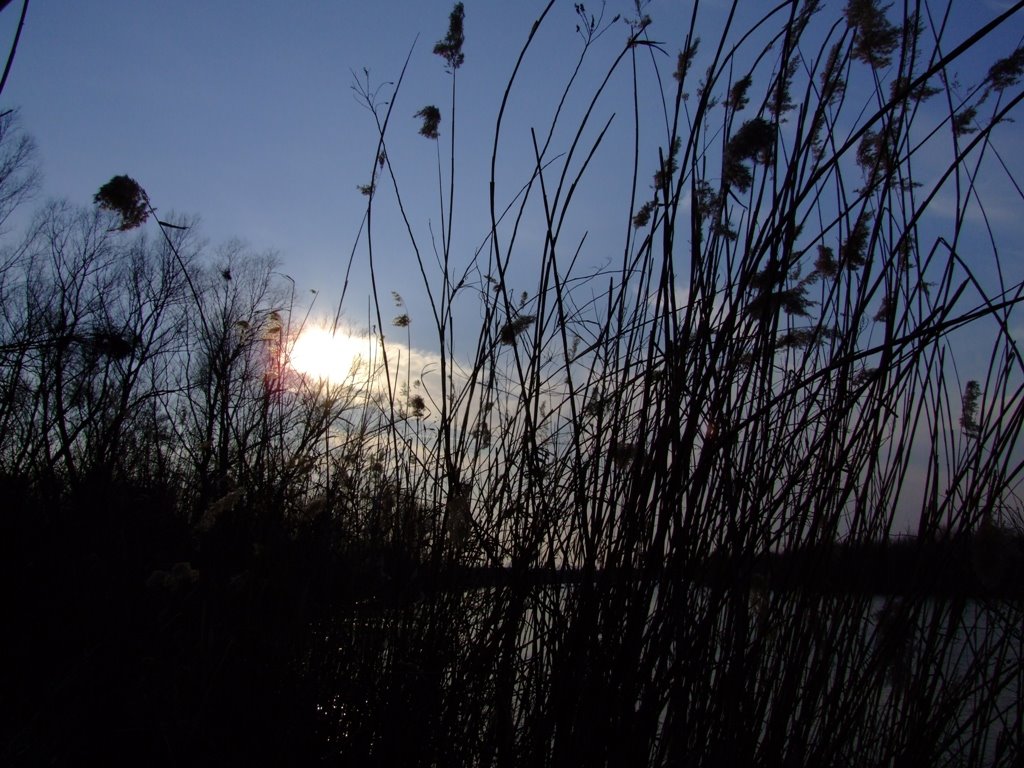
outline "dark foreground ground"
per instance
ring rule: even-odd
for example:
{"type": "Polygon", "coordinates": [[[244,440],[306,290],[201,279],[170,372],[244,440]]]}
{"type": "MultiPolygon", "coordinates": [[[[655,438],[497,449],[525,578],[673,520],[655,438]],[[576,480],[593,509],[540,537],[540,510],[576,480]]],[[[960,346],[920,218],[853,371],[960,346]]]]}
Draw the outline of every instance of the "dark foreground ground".
{"type": "MultiPolygon", "coordinates": [[[[448,570],[435,577],[395,552],[339,548],[322,529],[296,530],[228,522],[200,536],[179,521],[159,498],[127,495],[99,504],[45,504],[7,492],[3,526],[5,582],[10,589],[4,624],[0,764],[11,766],[58,765],[290,765],[337,764],[337,734],[317,680],[304,672],[314,626],[355,604],[402,607],[434,592],[491,586],[519,579],[542,584],[582,580],[580,571],[481,569],[448,570]]],[[[750,565],[757,580],[770,588],[985,594],[1019,597],[1024,580],[1021,539],[999,532],[984,538],[958,537],[927,545],[910,539],[854,549],[840,547],[762,556],[750,565]]],[[[725,556],[711,556],[701,575],[710,584],[727,584],[741,565],[725,556]]],[[[622,572],[587,576],[610,582],[655,575],[622,572]]]]}

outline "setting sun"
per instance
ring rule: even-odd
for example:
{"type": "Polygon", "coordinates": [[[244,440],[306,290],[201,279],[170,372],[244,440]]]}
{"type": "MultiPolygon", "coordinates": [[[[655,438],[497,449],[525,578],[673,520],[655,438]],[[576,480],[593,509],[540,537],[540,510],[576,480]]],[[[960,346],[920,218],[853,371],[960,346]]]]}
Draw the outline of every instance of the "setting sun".
{"type": "Polygon", "coordinates": [[[335,332],[323,327],[309,327],[302,331],[294,343],[289,359],[290,367],[297,372],[314,379],[325,380],[332,384],[352,384],[365,382],[375,357],[375,342],[364,336],[335,332]]]}

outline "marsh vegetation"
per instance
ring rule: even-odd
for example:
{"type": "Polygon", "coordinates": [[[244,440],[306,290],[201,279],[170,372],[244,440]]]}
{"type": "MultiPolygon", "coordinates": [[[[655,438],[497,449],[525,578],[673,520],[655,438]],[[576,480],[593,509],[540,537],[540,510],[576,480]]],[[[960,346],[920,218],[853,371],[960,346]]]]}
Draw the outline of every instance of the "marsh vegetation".
{"type": "Polygon", "coordinates": [[[462,51],[472,18],[456,3],[432,64],[451,91],[447,106],[424,105],[403,90],[404,72],[382,91],[365,71],[353,85],[380,138],[367,154],[364,227],[351,253],[371,266],[371,374],[331,381],[300,374],[288,358],[305,313],[272,258],[234,243],[208,255],[187,220],[158,221],[143,188],[117,176],[88,210],[54,203],[0,262],[0,460],[8,581],[29,586],[12,605],[12,652],[28,661],[5,674],[4,760],[13,764],[96,755],[148,755],[167,764],[238,759],[390,765],[1015,765],[1022,751],[1020,422],[1024,416],[1024,365],[1016,341],[1021,297],[1018,158],[1000,150],[1023,96],[1024,49],[991,44],[1022,17],[1019,3],[966,30],[942,2],[885,7],[876,0],[851,0],[843,7],[786,0],[752,18],[735,2],[720,28],[707,28],[698,2],[688,29],[660,29],[641,1],[621,18],[576,4],[575,60],[545,126],[525,126],[516,117],[517,80],[551,23],[552,1],[529,31],[495,116],[491,161],[480,177],[459,174],[457,84],[473,63],[462,51]],[[438,195],[429,214],[405,194],[388,142],[415,111],[438,195]],[[404,229],[426,300],[419,316],[392,292],[374,240],[382,227],[404,229]],[[595,268],[585,192],[593,167],[620,164],[616,242],[603,229],[595,268]],[[842,580],[843,568],[869,575],[879,562],[898,563],[898,596],[876,597],[870,578],[842,580]],[[454,202],[463,183],[485,198],[489,221],[465,220],[454,202]],[[434,336],[430,368],[416,369],[410,326],[434,336]],[[482,236],[475,254],[452,247],[458,227],[482,236]],[[632,84],[625,102],[609,103],[614,78],[632,84]],[[992,193],[1011,222],[990,213],[992,193]],[[952,562],[959,578],[935,579],[952,562]]]}

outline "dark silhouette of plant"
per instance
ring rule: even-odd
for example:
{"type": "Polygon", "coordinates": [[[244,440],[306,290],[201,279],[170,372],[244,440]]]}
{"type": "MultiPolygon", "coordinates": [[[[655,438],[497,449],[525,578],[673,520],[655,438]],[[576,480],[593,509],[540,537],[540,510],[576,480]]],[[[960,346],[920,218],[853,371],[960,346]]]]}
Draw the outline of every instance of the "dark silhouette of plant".
{"type": "Polygon", "coordinates": [[[532,315],[521,315],[512,319],[500,328],[498,339],[501,344],[510,345],[515,344],[517,338],[529,328],[536,320],[536,316],[532,315]]]}
{"type": "Polygon", "coordinates": [[[772,160],[775,137],[775,129],[770,123],[762,118],[754,118],[744,123],[730,139],[726,146],[723,164],[723,181],[741,191],[748,191],[753,181],[753,177],[749,169],[744,165],[744,161],[752,161],[767,165],[772,160]]]}
{"type": "Polygon", "coordinates": [[[440,136],[438,130],[441,119],[441,114],[439,110],[436,106],[431,105],[423,108],[416,113],[415,117],[422,119],[422,124],[420,128],[419,133],[425,137],[431,139],[436,139],[440,136]]]}
{"type": "Polygon", "coordinates": [[[18,112],[14,110],[9,110],[0,115],[0,229],[2,229],[13,211],[30,199],[38,188],[40,176],[35,160],[37,151],[34,140],[20,129],[18,112]]]}
{"type": "Polygon", "coordinates": [[[879,0],[849,0],[845,12],[848,25],[853,29],[855,37],[853,56],[875,68],[885,67],[890,64],[892,54],[900,44],[901,36],[899,28],[889,22],[885,14],[892,6],[883,6],[879,0]]]}
{"type": "Polygon", "coordinates": [[[965,434],[975,438],[980,437],[980,428],[977,420],[979,401],[981,394],[979,383],[973,379],[966,383],[963,395],[960,425],[965,434]]]}
{"type": "Polygon", "coordinates": [[[139,227],[148,219],[150,211],[149,199],[144,189],[133,179],[125,174],[114,177],[100,188],[94,197],[94,202],[101,208],[115,213],[120,216],[119,230],[126,231],[139,227]]]}
{"type": "Polygon", "coordinates": [[[986,79],[994,90],[1002,91],[1017,84],[1024,73],[1024,47],[1019,47],[1009,56],[999,60],[990,67],[986,79]]]}
{"type": "MultiPolygon", "coordinates": [[[[1019,472],[1006,461],[1022,413],[1019,362],[1007,330],[1022,295],[1015,276],[989,280],[963,252],[971,225],[961,213],[940,223],[927,213],[949,178],[981,189],[971,151],[986,155],[1021,95],[1004,96],[988,115],[977,108],[995,82],[1014,82],[1012,56],[964,100],[948,75],[961,56],[1015,16],[1012,9],[954,42],[931,14],[857,0],[838,11],[819,3],[785,3],[701,46],[696,19],[677,35],[679,55],[662,71],[656,22],[640,2],[594,92],[580,99],[581,80],[571,73],[547,128],[530,133],[533,166],[503,190],[498,145],[488,180],[491,218],[484,246],[465,268],[450,252],[454,176],[438,161],[442,230],[429,261],[396,175],[388,178],[429,298],[439,350],[435,383],[412,395],[414,373],[391,379],[379,411],[382,475],[426,510],[423,569],[456,587],[491,578],[486,589],[429,595],[364,652],[370,656],[397,642],[422,669],[444,670],[411,685],[394,663],[375,676],[362,666],[363,651],[342,653],[344,670],[330,690],[345,701],[343,756],[354,761],[369,754],[360,738],[387,740],[392,711],[429,711],[429,762],[559,765],[867,764],[916,759],[984,764],[1003,706],[969,698],[970,685],[1006,691],[999,665],[1016,663],[1010,640],[997,632],[957,687],[932,685],[929,675],[957,663],[957,633],[972,633],[962,603],[934,606],[928,593],[966,596],[984,589],[970,570],[969,538],[988,506],[1012,507],[1019,472]],[[632,147],[633,171],[600,193],[623,192],[623,236],[616,259],[594,278],[581,272],[588,254],[598,257],[580,201],[591,167],[623,145],[632,147]],[[986,392],[1004,391],[1009,413],[978,406],[957,424],[951,362],[968,325],[992,348],[986,392]],[[652,67],[645,85],[668,84],[662,101],[648,111],[637,94],[620,111],[603,85],[630,68],[631,82],[644,83],[641,65],[652,67]],[[482,322],[467,344],[453,309],[469,289],[480,297],[482,322]],[[904,594],[893,619],[881,620],[867,590],[897,583],[904,594]],[[889,551],[895,518],[912,519],[919,536],[889,551]],[[344,693],[353,678],[377,692],[372,703],[344,693]],[[540,247],[522,223],[539,216],[545,227],[540,247]],[[919,106],[939,94],[950,102],[946,114],[919,106]],[[910,460],[925,449],[933,457],[925,468],[910,460]],[[625,130],[611,114],[633,115],[625,130]]],[[[580,67],[605,29],[594,15],[575,4],[580,67]]],[[[518,79],[512,75],[494,133],[504,147],[518,79]]],[[[531,54],[550,4],[532,28],[522,55],[531,54]]],[[[387,149],[387,114],[375,113],[381,151],[387,149]]],[[[449,119],[453,161],[458,116],[449,119]]]]}
{"type": "MultiPolygon", "coordinates": [[[[29,4],[29,0],[23,0],[21,13],[16,30],[2,75],[0,78],[0,93],[2,93],[5,87],[11,71],[22,32],[24,28],[27,12],[29,4]]],[[[10,3],[10,0],[4,0],[0,6],[0,12],[10,3]]]]}
{"type": "MultiPolygon", "coordinates": [[[[1019,439],[1024,418],[1024,368],[1013,333],[1024,289],[988,200],[991,169],[1019,174],[1020,160],[999,147],[1022,102],[1016,53],[995,63],[966,94],[950,75],[1021,14],[1018,4],[969,31],[949,26],[947,6],[912,9],[853,1],[842,9],[794,0],[743,17],[738,1],[716,40],[697,48],[701,11],[686,29],[659,30],[644,1],[624,25],[575,5],[575,59],[546,127],[532,129],[521,148],[532,162],[502,167],[520,69],[506,83],[487,178],[456,175],[455,70],[463,64],[464,10],[457,4],[438,50],[453,77],[446,146],[433,145],[441,226],[426,245],[387,148],[402,77],[386,95],[366,81],[355,84],[377,130],[360,242],[373,280],[368,383],[322,384],[288,369],[296,296],[270,256],[235,242],[206,255],[189,227],[161,225],[156,243],[117,227],[144,197],[129,189],[102,208],[49,207],[0,266],[0,491],[16,510],[2,561],[44,597],[15,597],[13,626],[55,626],[14,648],[19,658],[70,660],[6,670],[25,712],[74,712],[72,738],[46,718],[0,717],[38,762],[93,741],[83,735],[115,713],[140,754],[183,764],[210,744],[270,721],[240,754],[251,760],[429,765],[1015,765],[1020,751],[1020,610],[1009,600],[1022,568],[1019,439]],[[378,286],[376,236],[397,210],[430,307],[414,328],[436,334],[437,356],[421,364],[405,299],[378,286]],[[480,182],[490,206],[478,252],[453,247],[455,184],[480,182]],[[625,171],[593,192],[619,203],[621,219],[595,239],[584,193],[596,163],[619,169],[625,171]],[[83,706],[101,685],[124,693],[114,711],[83,706]],[[290,741],[316,745],[310,759],[287,752],[290,741]],[[599,51],[610,53],[604,70],[587,77],[599,51]]],[[[553,1],[528,31],[522,59],[540,46],[553,1]]]]}
{"type": "Polygon", "coordinates": [[[464,54],[462,50],[465,41],[464,32],[464,22],[465,14],[463,2],[459,2],[454,5],[449,17],[449,26],[446,36],[435,44],[433,52],[445,59],[448,69],[453,72],[464,64],[464,54]]]}

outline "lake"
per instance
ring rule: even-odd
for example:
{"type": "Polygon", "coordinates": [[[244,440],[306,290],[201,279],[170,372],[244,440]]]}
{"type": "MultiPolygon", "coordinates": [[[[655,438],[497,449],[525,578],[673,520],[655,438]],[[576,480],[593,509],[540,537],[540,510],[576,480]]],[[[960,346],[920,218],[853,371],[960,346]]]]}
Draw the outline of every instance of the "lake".
{"type": "Polygon", "coordinates": [[[919,599],[707,588],[699,585],[635,583],[596,587],[581,585],[498,587],[434,593],[414,603],[388,607],[371,600],[318,627],[304,667],[318,691],[318,721],[340,757],[369,763],[511,765],[662,764],[883,765],[1013,765],[1021,749],[1023,606],[1005,601],[919,599]]]}

